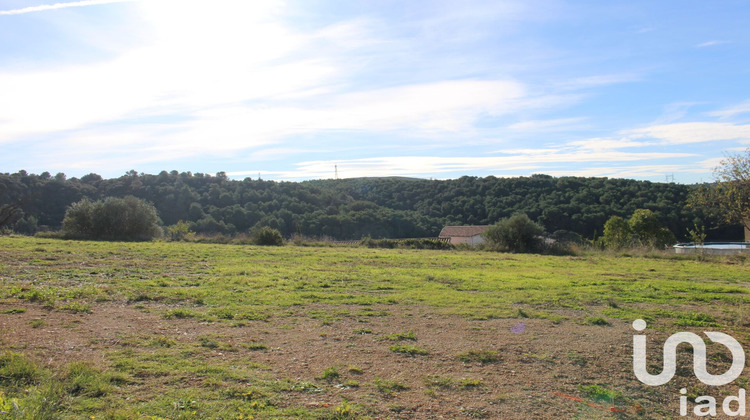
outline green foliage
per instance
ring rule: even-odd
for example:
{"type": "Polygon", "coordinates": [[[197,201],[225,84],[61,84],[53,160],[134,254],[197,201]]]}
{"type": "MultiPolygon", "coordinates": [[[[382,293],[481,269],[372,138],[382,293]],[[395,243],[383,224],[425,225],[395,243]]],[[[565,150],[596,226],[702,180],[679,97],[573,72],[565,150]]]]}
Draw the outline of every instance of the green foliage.
{"type": "Polygon", "coordinates": [[[93,202],[87,199],[74,203],[68,210],[63,221],[63,231],[67,237],[83,239],[136,241],[150,240],[161,235],[161,230],[158,224],[159,220],[154,207],[143,200],[132,196],[128,196],[124,198],[109,197],[101,201],[93,202]]]}
{"type": "Polygon", "coordinates": [[[613,249],[620,249],[641,246],[658,249],[663,249],[668,246],[674,245],[677,241],[673,233],[662,225],[655,213],[647,209],[636,209],[635,211],[627,221],[619,216],[613,216],[604,224],[604,234],[601,240],[606,247],[613,249]]]}
{"type": "Polygon", "coordinates": [[[613,403],[617,399],[621,398],[622,394],[617,391],[610,390],[600,385],[593,384],[591,385],[579,385],[579,389],[586,397],[595,401],[605,401],[609,403],[613,403]]]}
{"type": "Polygon", "coordinates": [[[480,364],[497,363],[501,361],[500,357],[497,351],[489,350],[471,350],[457,354],[457,359],[465,363],[482,363],[480,364]]]}
{"type": "MultiPolygon", "coordinates": [[[[591,239],[610,216],[629,217],[637,208],[648,208],[659,214],[663,224],[673,232],[685,232],[703,213],[697,209],[684,207],[685,199],[695,187],[671,183],[667,184],[621,179],[535,176],[514,178],[470,177],[440,181],[394,178],[373,178],[309,181],[300,183],[253,180],[230,180],[225,176],[173,171],[151,175],[131,171],[119,178],[104,179],[93,173],[80,179],[21,173],[0,175],[0,208],[13,208],[10,226],[20,232],[33,229],[32,217],[36,218],[37,230],[60,229],[67,208],[86,197],[93,202],[110,197],[134,196],[153,204],[165,225],[172,226],[181,221],[189,224],[189,229],[200,235],[233,235],[266,226],[276,229],[286,238],[294,235],[341,240],[359,240],[364,237],[381,238],[413,238],[436,237],[444,225],[487,225],[519,213],[526,214],[549,232],[568,231],[591,239]]],[[[428,247],[426,243],[408,244],[404,247],[428,247]]]]}
{"type": "Polygon", "coordinates": [[[500,220],[498,223],[488,228],[483,235],[491,248],[501,251],[519,253],[529,253],[540,252],[542,249],[544,228],[538,224],[530,220],[528,216],[524,214],[518,214],[509,218],[500,220]]]}
{"type": "Polygon", "coordinates": [[[180,220],[175,224],[171,226],[166,227],[165,231],[167,239],[174,241],[182,241],[193,237],[196,234],[190,228],[190,224],[184,221],[180,220]]]}
{"type": "Polygon", "coordinates": [[[18,387],[18,388],[35,384],[40,381],[42,377],[42,373],[35,363],[22,354],[9,352],[0,355],[0,382],[3,386],[18,387]]]}
{"type": "Polygon", "coordinates": [[[698,187],[690,195],[688,199],[688,205],[692,208],[700,210],[715,220],[726,224],[743,225],[746,229],[750,229],[750,147],[742,154],[731,155],[722,160],[714,170],[716,184],[698,187]]]}
{"type": "Polygon", "coordinates": [[[699,225],[695,224],[693,229],[688,229],[687,231],[688,237],[692,243],[700,245],[704,244],[707,236],[704,225],[699,225]]]}
{"type": "Polygon", "coordinates": [[[280,232],[276,229],[266,226],[264,226],[257,231],[253,233],[253,242],[258,245],[269,246],[284,246],[284,240],[280,232]]]}
{"type": "Polygon", "coordinates": [[[323,372],[319,379],[323,380],[330,383],[339,379],[341,375],[340,374],[338,370],[335,366],[331,366],[333,367],[326,368],[323,372]]]}
{"type": "Polygon", "coordinates": [[[385,394],[393,394],[394,392],[408,390],[409,388],[408,386],[400,382],[393,380],[387,380],[376,378],[373,382],[373,384],[378,391],[385,394]]]}
{"type": "Polygon", "coordinates": [[[429,351],[425,349],[416,346],[410,345],[393,345],[388,348],[393,352],[403,354],[410,356],[423,355],[428,355],[429,351]]]}
{"type": "Polygon", "coordinates": [[[408,340],[415,341],[418,339],[417,338],[413,331],[409,331],[405,333],[402,333],[404,332],[390,334],[382,337],[383,340],[392,341],[397,341],[408,340]]]}
{"type": "Polygon", "coordinates": [[[604,231],[602,239],[605,245],[609,248],[618,249],[631,246],[633,242],[632,237],[632,232],[627,221],[619,216],[613,216],[604,224],[604,231]]]}

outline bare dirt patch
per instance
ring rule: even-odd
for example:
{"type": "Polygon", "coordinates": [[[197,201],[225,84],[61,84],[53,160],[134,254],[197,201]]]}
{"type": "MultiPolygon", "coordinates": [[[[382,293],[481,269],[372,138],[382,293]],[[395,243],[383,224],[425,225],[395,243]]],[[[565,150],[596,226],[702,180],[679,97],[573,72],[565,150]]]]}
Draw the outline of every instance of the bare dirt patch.
{"type": "MultiPolygon", "coordinates": [[[[25,308],[25,312],[0,315],[1,347],[22,352],[44,364],[57,367],[76,360],[88,360],[101,369],[111,368],[113,350],[141,346],[158,336],[179,343],[197,342],[208,337],[222,345],[201,347],[207,363],[258,364],[273,378],[311,384],[308,392],[282,392],[280,407],[333,407],[344,399],[365,407],[373,418],[431,419],[436,418],[545,419],[572,418],[662,418],[677,411],[677,389],[653,389],[640,384],[632,374],[632,328],[624,321],[610,319],[610,325],[581,325],[568,320],[557,324],[548,320],[530,319],[471,320],[421,307],[388,306],[348,308],[350,314],[323,320],[309,317],[309,311],[332,311],[341,307],[299,307],[264,321],[204,322],[194,319],[163,319],[161,307],[107,303],[93,304],[90,315],[47,310],[36,304],[0,304],[0,309],[25,308]],[[585,393],[582,387],[596,385],[619,393],[613,401],[598,400],[585,393]],[[427,354],[411,354],[398,349],[421,349],[427,354]],[[471,354],[496,355],[484,362],[471,354]]],[[[146,379],[134,382],[127,391],[145,397],[157,385],[146,379]]],[[[161,382],[161,386],[193,386],[190,380],[180,383],[161,382]]]]}

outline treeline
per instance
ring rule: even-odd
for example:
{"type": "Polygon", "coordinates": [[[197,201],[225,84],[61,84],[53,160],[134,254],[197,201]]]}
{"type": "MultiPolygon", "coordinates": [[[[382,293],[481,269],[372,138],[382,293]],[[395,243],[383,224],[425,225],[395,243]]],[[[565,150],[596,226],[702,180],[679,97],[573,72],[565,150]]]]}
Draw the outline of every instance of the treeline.
{"type": "MultiPolygon", "coordinates": [[[[649,209],[679,238],[684,238],[687,230],[697,225],[710,224],[703,216],[684,204],[693,186],[621,179],[568,177],[557,178],[544,175],[517,178],[467,177],[451,180],[428,180],[404,178],[368,178],[295,182],[280,182],[251,179],[231,180],[223,172],[213,175],[172,171],[153,175],[131,171],[118,178],[105,179],[95,174],[69,179],[63,174],[31,174],[22,171],[12,174],[0,174],[0,222],[9,215],[4,226],[21,233],[60,229],[66,210],[73,204],[85,198],[95,201],[111,197],[134,196],[152,203],[165,227],[185,221],[193,232],[232,235],[267,226],[278,230],[286,237],[297,235],[338,239],[436,237],[444,225],[485,225],[522,212],[549,232],[570,231],[589,239],[602,234],[605,222],[612,216],[630,217],[636,209],[649,209]]],[[[709,235],[741,237],[739,228],[709,235]]]]}

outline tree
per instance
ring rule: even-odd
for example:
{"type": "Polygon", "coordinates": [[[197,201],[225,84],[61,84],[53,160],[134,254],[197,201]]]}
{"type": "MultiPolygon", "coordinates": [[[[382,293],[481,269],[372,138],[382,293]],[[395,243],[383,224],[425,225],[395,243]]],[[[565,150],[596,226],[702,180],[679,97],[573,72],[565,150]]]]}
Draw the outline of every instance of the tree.
{"type": "Polygon", "coordinates": [[[280,232],[276,229],[267,226],[263,226],[252,234],[253,242],[258,245],[271,246],[282,246],[284,242],[283,238],[280,232]]]}
{"type": "Polygon", "coordinates": [[[130,241],[149,240],[161,235],[161,229],[158,224],[159,220],[155,208],[144,200],[131,196],[123,198],[109,197],[104,200],[94,202],[84,199],[70,206],[63,221],[63,231],[66,236],[84,239],[122,240],[130,241]]]}
{"type": "Polygon", "coordinates": [[[716,183],[710,186],[701,186],[690,195],[688,202],[689,206],[703,210],[707,214],[724,223],[735,225],[739,224],[750,230],[750,147],[743,154],[733,155],[724,158],[714,170],[714,175],[716,183]]]}
{"type": "Polygon", "coordinates": [[[604,231],[602,239],[604,241],[604,245],[608,247],[617,249],[627,247],[632,245],[632,232],[628,223],[626,220],[619,216],[611,216],[604,225],[604,231]]]}
{"type": "Polygon", "coordinates": [[[541,235],[544,233],[544,228],[530,219],[526,214],[518,214],[509,218],[503,219],[487,229],[484,233],[483,236],[492,248],[502,251],[521,253],[537,252],[541,250],[543,242],[541,235]]]}
{"type": "Polygon", "coordinates": [[[645,209],[636,209],[632,215],[627,221],[618,216],[613,216],[604,224],[604,234],[602,238],[605,246],[616,249],[638,245],[654,248],[663,248],[676,243],[676,239],[673,233],[667,228],[663,227],[656,215],[651,210],[645,209]]]}

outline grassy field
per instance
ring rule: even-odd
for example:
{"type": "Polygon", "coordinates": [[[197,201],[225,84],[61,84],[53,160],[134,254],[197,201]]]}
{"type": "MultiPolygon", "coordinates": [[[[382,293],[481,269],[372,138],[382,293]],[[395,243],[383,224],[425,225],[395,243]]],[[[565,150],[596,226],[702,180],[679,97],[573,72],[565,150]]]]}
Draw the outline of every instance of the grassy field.
{"type": "MultiPolygon", "coordinates": [[[[749,287],[750,265],[739,257],[704,260],[664,255],[623,255],[541,256],[459,251],[396,250],[337,247],[262,247],[177,243],[120,243],[64,241],[38,238],[0,237],[0,418],[224,419],[273,418],[334,419],[365,418],[670,418],[675,412],[675,386],[688,386],[696,396],[705,391],[684,371],[670,389],[641,386],[632,374],[632,320],[645,319],[654,338],[654,363],[658,365],[659,340],[675,331],[711,329],[730,333],[746,347],[750,339],[749,287]]],[[[728,361],[718,352],[710,363],[719,371],[728,361]]]]}

